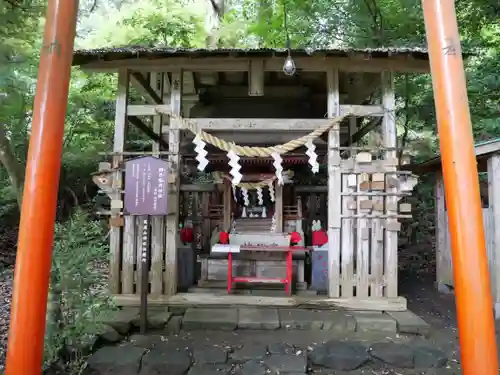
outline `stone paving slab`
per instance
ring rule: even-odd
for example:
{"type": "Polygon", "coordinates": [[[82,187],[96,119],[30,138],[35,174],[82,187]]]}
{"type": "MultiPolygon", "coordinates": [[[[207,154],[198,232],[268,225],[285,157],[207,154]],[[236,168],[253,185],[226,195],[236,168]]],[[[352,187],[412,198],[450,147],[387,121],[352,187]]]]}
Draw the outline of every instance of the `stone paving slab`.
{"type": "Polygon", "coordinates": [[[238,329],[251,329],[258,330],[262,329],[269,330],[274,330],[280,328],[280,321],[279,314],[277,309],[269,309],[249,307],[250,308],[242,308],[238,309],[238,329]]]}
{"type": "Polygon", "coordinates": [[[375,331],[380,332],[385,332],[392,333],[397,332],[397,324],[395,319],[384,313],[380,312],[354,311],[353,310],[352,315],[356,321],[356,330],[363,332],[371,332],[375,331]]]}
{"type": "Polygon", "coordinates": [[[101,348],[89,358],[89,372],[84,375],[108,375],[112,374],[139,375],[266,375],[312,375],[317,374],[340,375],[397,375],[450,375],[454,373],[447,370],[455,365],[451,352],[443,352],[431,341],[421,337],[399,335],[388,333],[357,332],[332,334],[332,331],[282,330],[273,331],[265,330],[244,330],[240,331],[184,331],[177,335],[166,336],[157,334],[142,335],[134,334],[127,342],[101,348]],[[332,341],[332,336],[339,337],[332,341]],[[142,343],[140,348],[138,338],[142,343]]]}
{"type": "Polygon", "coordinates": [[[354,332],[356,329],[356,322],[353,317],[337,311],[318,311],[310,310],[288,309],[280,309],[279,312],[281,324],[282,328],[291,329],[329,330],[332,330],[346,332],[354,332]]]}
{"type": "Polygon", "coordinates": [[[238,324],[238,310],[236,309],[199,308],[190,308],[187,309],[182,322],[182,328],[186,330],[208,330],[212,329],[219,330],[233,330],[237,328],[238,324]]]}
{"type": "Polygon", "coordinates": [[[403,311],[399,312],[387,312],[387,314],[396,320],[398,332],[403,333],[417,334],[421,335],[426,336],[430,333],[430,325],[426,323],[423,319],[410,311],[403,311]]]}

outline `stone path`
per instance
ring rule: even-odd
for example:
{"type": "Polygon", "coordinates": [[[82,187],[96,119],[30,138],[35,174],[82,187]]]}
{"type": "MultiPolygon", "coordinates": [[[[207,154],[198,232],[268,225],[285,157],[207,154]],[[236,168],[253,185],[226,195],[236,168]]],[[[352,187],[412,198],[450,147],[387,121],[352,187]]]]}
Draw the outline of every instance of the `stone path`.
{"type": "Polygon", "coordinates": [[[108,316],[99,319],[107,324],[89,359],[86,374],[91,375],[117,374],[130,375],[218,375],[226,374],[247,375],[297,375],[301,374],[378,375],[449,375],[458,373],[457,363],[451,355],[420,335],[408,335],[396,332],[398,329],[428,332],[428,326],[413,326],[418,319],[410,319],[412,314],[353,313],[330,311],[258,309],[188,309],[183,315],[181,311],[152,311],[149,317],[152,332],[146,335],[136,334],[138,322],[137,310],[125,310],[114,316],[114,321],[108,316]]]}

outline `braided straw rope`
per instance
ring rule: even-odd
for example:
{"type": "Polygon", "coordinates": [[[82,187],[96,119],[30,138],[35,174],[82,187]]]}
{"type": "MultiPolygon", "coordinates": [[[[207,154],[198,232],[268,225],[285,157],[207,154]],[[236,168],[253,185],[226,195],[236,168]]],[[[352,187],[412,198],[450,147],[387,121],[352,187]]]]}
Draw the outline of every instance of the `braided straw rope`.
{"type": "MultiPolygon", "coordinates": [[[[274,182],[277,178],[278,177],[274,176],[273,177],[257,182],[243,182],[236,185],[236,187],[239,187],[243,189],[251,190],[255,190],[261,188],[267,187],[270,184],[274,182]]],[[[225,175],[220,174],[216,176],[219,178],[223,178],[228,180],[231,181],[231,178],[225,175]]],[[[287,171],[282,172],[285,174],[289,174],[291,172],[287,171]]]]}
{"type": "Polygon", "coordinates": [[[294,150],[306,144],[308,140],[313,140],[320,136],[332,127],[340,123],[345,118],[351,114],[348,114],[331,119],[331,121],[308,134],[297,139],[288,142],[284,144],[271,147],[259,147],[241,146],[228,142],[210,134],[198,128],[195,122],[187,120],[179,116],[172,116],[172,117],[182,122],[182,128],[190,130],[194,135],[199,135],[202,140],[226,152],[233,150],[238,156],[255,157],[268,157],[275,153],[283,154],[294,150]]]}

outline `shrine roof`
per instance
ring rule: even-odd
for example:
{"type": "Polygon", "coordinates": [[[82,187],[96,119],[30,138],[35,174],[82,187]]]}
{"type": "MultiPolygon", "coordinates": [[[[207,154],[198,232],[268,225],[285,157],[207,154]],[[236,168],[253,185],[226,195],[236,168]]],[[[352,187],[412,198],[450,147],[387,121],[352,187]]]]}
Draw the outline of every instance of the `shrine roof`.
{"type": "MultiPolygon", "coordinates": [[[[175,57],[199,58],[210,57],[285,57],[288,53],[288,49],[284,48],[271,48],[249,49],[232,48],[218,49],[188,49],[182,48],[135,46],[127,46],[104,48],[75,50],[73,56],[73,65],[82,65],[94,62],[100,62],[142,58],[153,59],[175,57]]],[[[418,60],[428,60],[428,53],[427,49],[419,47],[380,47],[378,48],[337,48],[323,49],[303,48],[291,49],[290,52],[295,57],[319,56],[323,57],[352,57],[375,58],[387,58],[397,56],[408,56],[418,60]]]]}

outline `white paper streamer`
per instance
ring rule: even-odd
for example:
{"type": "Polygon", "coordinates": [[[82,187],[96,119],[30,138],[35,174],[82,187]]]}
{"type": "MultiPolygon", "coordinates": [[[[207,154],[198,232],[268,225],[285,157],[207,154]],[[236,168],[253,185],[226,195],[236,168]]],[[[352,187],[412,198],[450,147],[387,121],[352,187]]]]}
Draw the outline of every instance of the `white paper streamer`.
{"type": "Polygon", "coordinates": [[[243,208],[241,217],[244,218],[248,217],[247,216],[246,207],[244,206],[243,208]]]}
{"type": "Polygon", "coordinates": [[[264,218],[268,217],[267,216],[267,210],[265,206],[263,208],[261,217],[264,218]]]}
{"type": "Polygon", "coordinates": [[[234,185],[230,185],[232,186],[233,198],[236,203],[237,203],[238,199],[237,197],[236,186],[234,185]]]}
{"type": "Polygon", "coordinates": [[[315,174],[319,172],[319,164],[317,161],[317,154],[315,151],[316,147],[313,142],[312,140],[308,140],[306,143],[307,150],[306,155],[310,156],[308,161],[311,166],[311,171],[315,174]]]}
{"type": "Polygon", "coordinates": [[[278,152],[275,152],[270,155],[272,156],[274,160],[273,165],[275,168],[275,174],[277,178],[279,184],[282,185],[284,184],[283,177],[283,171],[282,162],[283,160],[278,152]]]}
{"type": "Polygon", "coordinates": [[[197,154],[196,159],[198,162],[198,167],[197,167],[199,171],[204,171],[206,167],[209,163],[208,159],[205,157],[209,154],[208,153],[205,149],[206,144],[201,138],[199,135],[196,135],[193,141],[193,142],[196,146],[194,149],[196,153],[197,154]]]}
{"type": "Polygon", "coordinates": [[[260,188],[257,188],[257,193],[258,205],[262,206],[263,204],[263,193],[262,188],[258,187],[260,188]]]}
{"type": "Polygon", "coordinates": [[[275,202],[275,193],[274,189],[273,182],[269,182],[268,187],[269,191],[270,199],[272,202],[275,202]]]}
{"type": "Polygon", "coordinates": [[[247,206],[249,206],[249,201],[248,190],[246,188],[242,188],[241,190],[243,197],[244,201],[244,205],[247,206]]]}
{"type": "Polygon", "coordinates": [[[271,230],[269,231],[273,232],[276,232],[276,221],[275,214],[273,214],[272,219],[271,230]]]}
{"type": "Polygon", "coordinates": [[[227,153],[227,157],[229,158],[229,163],[228,163],[231,167],[230,174],[232,177],[232,183],[233,185],[237,185],[241,182],[242,178],[242,174],[239,172],[241,168],[239,164],[240,157],[232,150],[227,153]]]}

